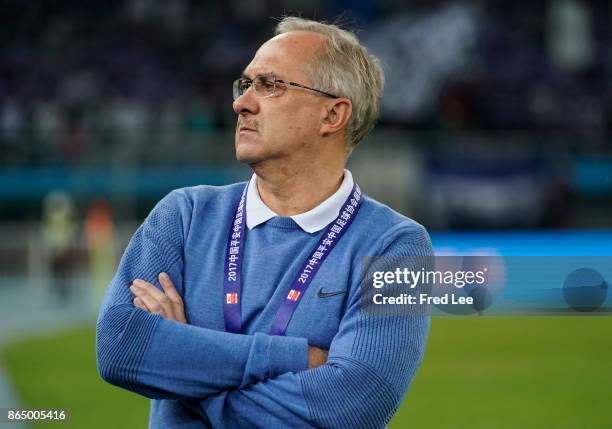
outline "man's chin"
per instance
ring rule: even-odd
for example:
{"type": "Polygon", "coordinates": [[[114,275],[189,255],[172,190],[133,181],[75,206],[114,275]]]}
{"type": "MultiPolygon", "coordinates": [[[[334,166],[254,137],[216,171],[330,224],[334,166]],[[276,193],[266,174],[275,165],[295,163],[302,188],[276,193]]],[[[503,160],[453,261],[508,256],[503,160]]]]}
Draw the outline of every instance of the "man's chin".
{"type": "Polygon", "coordinates": [[[244,163],[249,164],[260,162],[265,158],[265,156],[262,145],[257,142],[253,141],[244,141],[238,141],[235,146],[236,155],[236,159],[240,162],[244,163]]]}
{"type": "Polygon", "coordinates": [[[256,163],[261,162],[262,158],[261,154],[253,153],[256,151],[252,151],[237,149],[236,152],[236,158],[239,162],[247,164],[252,164],[256,163]]]}

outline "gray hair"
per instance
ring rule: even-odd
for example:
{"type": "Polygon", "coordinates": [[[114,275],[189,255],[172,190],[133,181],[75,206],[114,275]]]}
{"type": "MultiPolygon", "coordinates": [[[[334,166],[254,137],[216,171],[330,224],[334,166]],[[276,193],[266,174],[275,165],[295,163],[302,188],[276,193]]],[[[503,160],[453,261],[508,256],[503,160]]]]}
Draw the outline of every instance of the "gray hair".
{"type": "Polygon", "coordinates": [[[284,17],[276,26],[275,35],[296,31],[308,31],[318,33],[326,36],[328,41],[325,48],[305,67],[304,72],[320,90],[350,99],[352,103],[352,115],[347,128],[347,146],[350,151],[364,139],[374,126],[378,117],[384,82],[384,75],[377,58],[367,52],[365,47],[361,45],[356,35],[335,25],[314,21],[298,17],[284,17]]]}

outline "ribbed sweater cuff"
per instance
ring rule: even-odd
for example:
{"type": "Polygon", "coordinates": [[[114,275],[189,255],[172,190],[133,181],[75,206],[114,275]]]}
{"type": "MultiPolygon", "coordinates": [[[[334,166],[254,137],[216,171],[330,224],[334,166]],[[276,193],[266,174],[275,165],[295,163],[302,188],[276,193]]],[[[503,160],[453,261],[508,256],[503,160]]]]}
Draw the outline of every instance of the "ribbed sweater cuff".
{"type": "Polygon", "coordinates": [[[308,369],[308,344],[306,338],[296,337],[274,336],[270,336],[271,341],[270,346],[270,371],[273,377],[287,372],[298,372],[308,369]]]}
{"type": "Polygon", "coordinates": [[[308,347],[307,340],[303,338],[279,336],[273,336],[261,333],[255,333],[243,375],[242,381],[239,387],[243,388],[252,383],[274,377],[287,372],[297,372],[307,369],[308,365],[308,347]]]}

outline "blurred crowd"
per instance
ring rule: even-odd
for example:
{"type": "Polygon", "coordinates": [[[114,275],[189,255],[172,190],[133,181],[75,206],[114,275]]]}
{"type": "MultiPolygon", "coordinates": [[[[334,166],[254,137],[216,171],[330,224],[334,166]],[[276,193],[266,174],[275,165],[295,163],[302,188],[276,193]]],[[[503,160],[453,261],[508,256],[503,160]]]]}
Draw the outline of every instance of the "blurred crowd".
{"type": "Polygon", "coordinates": [[[577,0],[550,0],[537,2],[484,2],[480,5],[474,2],[457,2],[437,4],[422,12],[408,11],[394,15],[374,24],[371,31],[372,47],[387,65],[388,89],[384,103],[384,117],[397,122],[407,121],[415,125],[464,129],[496,129],[505,128],[536,129],[609,128],[612,124],[612,89],[609,84],[612,66],[608,59],[611,46],[612,18],[609,3],[577,0]]]}
{"type": "Polygon", "coordinates": [[[300,13],[320,19],[336,20],[359,31],[359,35],[382,62],[388,79],[380,122],[420,129],[607,129],[612,126],[612,100],[610,51],[612,14],[609,3],[578,0],[551,0],[539,2],[467,1],[400,2],[391,0],[329,1],[262,1],[200,2],[193,0],[131,0],[104,2],[44,1],[21,2],[16,0],[3,2],[0,21],[4,33],[0,41],[0,162],[5,165],[77,164],[89,146],[99,149],[117,144],[171,143],[184,133],[197,136],[231,128],[234,123],[229,86],[261,42],[270,36],[276,18],[285,13],[300,13]]]}

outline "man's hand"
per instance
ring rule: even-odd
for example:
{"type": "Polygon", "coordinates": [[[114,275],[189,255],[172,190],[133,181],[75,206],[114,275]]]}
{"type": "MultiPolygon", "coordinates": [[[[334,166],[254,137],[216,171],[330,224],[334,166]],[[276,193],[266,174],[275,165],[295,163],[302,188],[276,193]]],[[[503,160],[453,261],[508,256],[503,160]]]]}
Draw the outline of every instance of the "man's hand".
{"type": "Polygon", "coordinates": [[[153,314],[159,314],[168,319],[177,321],[181,323],[187,323],[184,310],[183,300],[176,290],[171,280],[167,274],[163,272],[157,277],[164,291],[163,293],[152,284],[140,279],[135,279],[130,287],[130,291],[135,295],[133,302],[135,306],[153,314]]]}
{"type": "Polygon", "coordinates": [[[308,368],[316,368],[326,363],[328,351],[323,349],[308,345],[308,368]]]}

